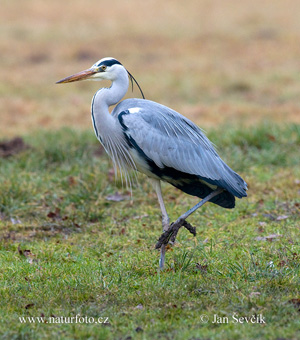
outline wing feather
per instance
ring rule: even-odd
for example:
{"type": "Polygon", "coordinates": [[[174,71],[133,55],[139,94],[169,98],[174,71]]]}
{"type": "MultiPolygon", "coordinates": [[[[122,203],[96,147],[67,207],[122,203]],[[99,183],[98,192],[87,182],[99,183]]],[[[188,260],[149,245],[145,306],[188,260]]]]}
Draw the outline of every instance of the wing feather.
{"type": "Polygon", "coordinates": [[[118,116],[125,133],[129,138],[132,138],[145,155],[155,163],[160,168],[168,167],[190,175],[196,175],[214,185],[222,187],[237,197],[241,197],[246,196],[247,185],[242,178],[224,163],[215,150],[212,144],[201,129],[191,121],[177,112],[167,107],[151,101],[136,99],[128,99],[123,101],[113,110],[112,114],[118,116]],[[134,109],[131,113],[130,108],[134,109]]]}

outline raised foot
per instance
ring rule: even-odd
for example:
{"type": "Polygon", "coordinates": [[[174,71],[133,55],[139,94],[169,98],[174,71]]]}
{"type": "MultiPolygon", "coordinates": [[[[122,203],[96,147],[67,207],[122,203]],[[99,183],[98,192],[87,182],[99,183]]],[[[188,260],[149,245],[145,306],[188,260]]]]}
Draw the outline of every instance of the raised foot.
{"type": "Polygon", "coordinates": [[[195,236],[196,236],[196,228],[194,227],[189,223],[185,220],[180,220],[171,224],[168,230],[163,232],[158,241],[155,247],[155,249],[160,249],[163,245],[167,245],[169,243],[174,244],[177,234],[179,230],[182,226],[186,228],[189,232],[195,236]]]}

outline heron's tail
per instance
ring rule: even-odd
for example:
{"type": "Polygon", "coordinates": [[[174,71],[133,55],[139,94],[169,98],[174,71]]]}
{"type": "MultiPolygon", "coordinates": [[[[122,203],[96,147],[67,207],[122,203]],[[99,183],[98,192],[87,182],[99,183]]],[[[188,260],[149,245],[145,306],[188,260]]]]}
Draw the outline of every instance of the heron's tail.
{"type": "MultiPolygon", "coordinates": [[[[191,182],[188,181],[184,182],[173,183],[171,182],[169,183],[186,193],[203,199],[215,190],[210,187],[201,181],[199,180],[196,184],[195,181],[191,182]]],[[[223,192],[212,198],[212,199],[208,201],[211,202],[224,208],[231,209],[235,207],[235,196],[226,190],[223,191],[223,192]]]]}

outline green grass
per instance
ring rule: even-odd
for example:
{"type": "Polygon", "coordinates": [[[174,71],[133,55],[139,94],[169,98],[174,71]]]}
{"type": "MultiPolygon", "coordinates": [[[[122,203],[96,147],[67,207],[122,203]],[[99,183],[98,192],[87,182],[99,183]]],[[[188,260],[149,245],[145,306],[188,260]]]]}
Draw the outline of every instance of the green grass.
{"type": "MultiPolygon", "coordinates": [[[[163,272],[157,271],[159,254],[153,247],[161,232],[160,211],[154,192],[144,177],[140,177],[140,185],[133,190],[133,198],[118,202],[108,201],[105,197],[123,189],[121,183],[111,178],[111,163],[106,154],[96,155],[99,145],[91,131],[86,132],[64,129],[54,132],[40,132],[24,138],[30,149],[7,159],[0,159],[0,203],[1,249],[0,291],[2,304],[0,310],[0,333],[2,339],[260,339],[298,339],[300,335],[299,309],[289,301],[300,297],[299,240],[299,162],[300,127],[296,125],[279,126],[265,123],[252,128],[234,128],[227,126],[208,131],[208,135],[217,145],[222,158],[249,182],[249,198],[237,201],[235,210],[226,210],[208,203],[188,220],[197,228],[198,234],[195,239],[184,230],[179,231],[177,244],[167,252],[167,269],[163,272]],[[65,323],[21,323],[18,317],[51,317],[58,322],[58,317],[75,317],[79,315],[89,318],[109,317],[109,324],[65,323]],[[265,323],[234,323],[232,316],[247,317],[260,314],[264,317],[265,323]],[[229,322],[221,324],[212,323],[214,316],[228,317],[229,322]],[[280,235],[267,240],[259,239],[273,234],[280,235]],[[203,314],[209,319],[205,324],[203,314]]],[[[186,195],[166,184],[163,188],[166,204],[172,220],[198,201],[186,195]]]]}

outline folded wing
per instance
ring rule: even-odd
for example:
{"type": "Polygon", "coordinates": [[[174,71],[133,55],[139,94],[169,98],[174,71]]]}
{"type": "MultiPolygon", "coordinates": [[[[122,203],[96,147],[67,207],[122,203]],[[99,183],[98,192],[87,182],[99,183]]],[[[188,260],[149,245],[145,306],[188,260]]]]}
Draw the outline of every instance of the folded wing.
{"type": "Polygon", "coordinates": [[[112,112],[119,120],[127,139],[131,142],[132,147],[136,148],[141,155],[141,152],[148,162],[153,162],[162,173],[166,172],[169,176],[166,175],[164,179],[176,186],[172,181],[172,170],[174,170],[174,174],[187,177],[180,180],[192,181],[193,178],[198,179],[212,188],[215,186],[223,188],[233,195],[239,198],[246,196],[247,185],[243,179],[236,173],[219,157],[212,144],[201,129],[185,117],[169,108],[154,102],[146,100],[133,99],[129,99],[120,103],[112,112]],[[170,176],[170,180],[166,179],[170,176]]]}

